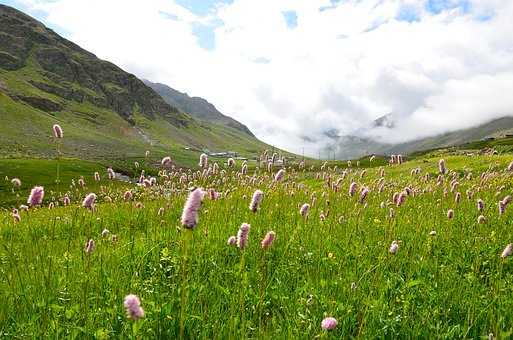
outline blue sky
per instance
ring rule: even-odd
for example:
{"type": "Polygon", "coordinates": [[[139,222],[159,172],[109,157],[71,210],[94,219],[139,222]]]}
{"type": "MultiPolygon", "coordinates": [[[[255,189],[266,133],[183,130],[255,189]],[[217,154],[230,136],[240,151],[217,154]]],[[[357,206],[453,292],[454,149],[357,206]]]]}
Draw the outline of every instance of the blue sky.
{"type": "MultiPolygon", "coordinates": [[[[216,45],[215,33],[215,29],[223,25],[223,21],[214,19],[204,22],[197,22],[192,25],[192,30],[197,38],[197,43],[203,48],[207,50],[214,50],[216,45]]],[[[212,16],[220,6],[233,4],[234,0],[174,0],[175,3],[185,8],[200,17],[212,16]]],[[[423,7],[428,13],[438,14],[446,10],[455,9],[459,9],[463,12],[467,13],[471,11],[471,2],[468,0],[423,0],[423,7]]],[[[396,19],[411,22],[420,20],[419,7],[406,4],[397,12],[396,19]]],[[[282,11],[284,20],[290,29],[294,29],[297,25],[298,17],[296,12],[292,10],[282,11]]],[[[24,5],[24,1],[14,0],[0,0],[0,3],[12,6],[27,12],[27,6],[24,5]]],[[[320,11],[331,10],[347,1],[343,0],[331,0],[329,5],[319,7],[320,11]]],[[[41,11],[31,11],[31,15],[35,16],[38,19],[44,21],[46,17],[45,13],[41,11]]],[[[51,28],[64,35],[68,33],[64,28],[47,23],[51,28]]],[[[491,13],[485,13],[479,17],[485,21],[491,17],[491,13]]],[[[46,2],[51,3],[59,0],[39,0],[43,3],[46,2]]],[[[367,30],[375,29],[374,25],[367,30]]]]}

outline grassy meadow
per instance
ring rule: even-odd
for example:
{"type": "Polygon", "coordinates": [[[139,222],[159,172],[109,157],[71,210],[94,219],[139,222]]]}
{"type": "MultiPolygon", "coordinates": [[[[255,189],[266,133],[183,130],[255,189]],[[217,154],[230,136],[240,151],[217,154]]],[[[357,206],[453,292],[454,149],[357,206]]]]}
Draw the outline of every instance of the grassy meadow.
{"type": "MultiPolygon", "coordinates": [[[[439,178],[438,157],[426,156],[397,165],[384,165],[383,160],[361,162],[359,166],[334,161],[325,166],[306,164],[306,168],[287,167],[283,180],[274,181],[278,167],[269,171],[254,169],[242,175],[240,162],[230,169],[220,162],[220,172],[207,175],[197,170],[160,170],[156,184],[148,187],[110,182],[100,164],[62,161],[60,172],[62,188],[46,190],[43,205],[19,212],[22,221],[15,223],[10,208],[0,211],[0,338],[117,338],[140,339],[171,338],[236,339],[248,338],[293,339],[388,338],[443,339],[510,337],[513,330],[513,263],[500,255],[513,238],[513,209],[506,206],[504,214],[499,214],[498,202],[511,194],[513,173],[506,170],[513,156],[445,156],[448,172],[439,178]],[[184,228],[180,221],[185,202],[193,186],[220,193],[216,200],[206,194],[199,210],[199,222],[193,230],[184,228]],[[128,319],[122,302],[128,293],[139,296],[145,316],[138,320],[128,319]],[[227,244],[228,237],[236,235],[242,223],[250,224],[248,245],[243,249],[227,244]],[[248,209],[252,196],[257,188],[265,193],[256,213],[248,209]],[[82,200],[89,191],[98,195],[93,211],[82,207],[82,200]],[[271,229],[277,236],[270,248],[262,250],[261,241],[271,229]],[[332,330],[321,329],[321,320],[334,316],[338,325],[332,330]],[[83,175],[89,188],[68,187],[83,175]],[[87,253],[83,247],[90,238],[95,241],[94,251],[87,253]],[[404,201],[400,206],[393,201],[394,193],[403,193],[404,201]],[[62,206],[62,196],[69,191],[71,206],[62,206]],[[93,183],[93,171],[101,171],[102,181],[93,183]],[[311,205],[305,217],[299,211],[304,202],[311,205]],[[393,240],[399,244],[396,254],[389,253],[393,240]],[[124,190],[131,190],[133,199],[123,200],[124,190]],[[485,208],[478,212],[476,200],[483,199],[485,208]],[[348,194],[352,182],[357,184],[354,196],[348,194]],[[452,220],[446,216],[450,208],[455,212],[452,220]],[[368,188],[367,197],[361,198],[362,188],[368,188]],[[480,215],[484,215],[485,223],[477,223],[480,215]]],[[[0,161],[0,198],[9,207],[25,203],[32,185],[54,185],[56,160],[11,164],[0,161]],[[22,187],[13,193],[5,176],[21,178],[22,187]],[[39,181],[30,180],[32,176],[41,176],[39,181]]]]}

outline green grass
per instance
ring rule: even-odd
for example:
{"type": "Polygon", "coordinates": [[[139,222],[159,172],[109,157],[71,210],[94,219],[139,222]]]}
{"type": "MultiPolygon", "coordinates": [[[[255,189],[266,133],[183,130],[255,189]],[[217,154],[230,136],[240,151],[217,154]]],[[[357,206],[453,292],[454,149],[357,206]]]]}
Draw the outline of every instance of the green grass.
{"type": "MultiPolygon", "coordinates": [[[[215,178],[193,180],[192,184],[228,193],[216,202],[205,197],[197,227],[193,231],[182,229],[179,220],[187,192],[175,176],[169,183],[147,189],[134,187],[135,201],[125,203],[121,198],[123,188],[109,187],[97,191],[99,203],[93,213],[78,206],[83,196],[74,195],[72,207],[40,208],[21,213],[22,222],[15,224],[7,211],[0,215],[0,275],[0,338],[178,338],[182,329],[184,338],[340,338],[481,338],[490,334],[507,339],[513,330],[513,265],[510,258],[500,260],[499,253],[513,238],[512,211],[508,208],[505,215],[498,216],[497,201],[512,192],[511,174],[504,171],[512,156],[483,157],[448,156],[447,165],[459,182],[458,191],[464,196],[459,204],[454,202],[455,193],[447,192],[453,175],[447,175],[441,187],[436,185],[438,158],[418,159],[399,166],[385,167],[385,190],[380,194],[376,186],[378,168],[369,168],[362,178],[360,168],[353,167],[337,192],[330,189],[312,172],[298,172],[288,169],[285,183],[271,185],[267,173],[258,174],[257,184],[228,172],[223,182],[215,178]],[[126,320],[122,298],[130,293],[140,296],[146,316],[138,321],[126,320]],[[242,251],[225,243],[228,237],[235,234],[243,221],[251,224],[248,247],[242,251]],[[366,206],[358,202],[358,197],[348,197],[347,189],[351,181],[371,187],[366,206]],[[400,208],[390,205],[383,209],[379,206],[407,186],[416,191],[400,208]],[[255,215],[248,210],[249,199],[257,187],[266,193],[260,209],[255,215]],[[260,241],[268,230],[274,230],[278,237],[270,250],[262,251],[260,241]],[[331,332],[321,331],[320,322],[326,315],[338,319],[338,327],[331,332]],[[484,199],[487,224],[478,224],[477,198],[484,199]],[[311,201],[317,197],[306,221],[297,213],[301,204],[311,201]],[[96,248],[90,256],[85,255],[84,244],[89,239],[96,240],[96,248]],[[100,235],[105,228],[119,237],[116,244],[100,235]],[[393,240],[400,240],[399,253],[390,256],[388,248],[393,240]],[[455,209],[455,219],[447,220],[447,209],[455,209]],[[411,176],[410,169],[422,167],[421,175],[411,176]],[[474,197],[470,200],[465,197],[466,190],[472,190],[474,197]],[[489,178],[481,183],[480,175],[485,170],[489,178]],[[389,210],[393,206],[396,216],[389,219],[389,210]],[[163,216],[156,215],[161,206],[166,210],[163,216]],[[113,198],[115,203],[105,203],[105,196],[113,198]],[[135,208],[135,202],[143,202],[143,208],[135,208]],[[319,217],[322,211],[327,217],[323,222],[319,217]],[[436,229],[437,237],[427,235],[436,229]],[[428,182],[422,177],[430,173],[428,182]]],[[[90,176],[97,165],[70,162],[62,177],[90,176]]],[[[39,168],[31,161],[25,166],[27,178],[39,168]]],[[[325,169],[335,182],[341,172],[325,169]]],[[[47,194],[44,207],[53,199],[47,194]]],[[[51,171],[46,181],[53,181],[51,171]]]]}
{"type": "Polygon", "coordinates": [[[62,197],[65,193],[69,192],[72,197],[80,197],[85,193],[99,191],[101,185],[109,185],[119,187],[128,186],[118,181],[111,183],[107,179],[106,165],[94,162],[71,159],[52,160],[38,159],[0,159],[0,206],[12,207],[21,204],[25,204],[31,189],[37,185],[44,186],[49,197],[62,197]],[[70,188],[73,179],[76,183],[82,176],[86,184],[85,188],[70,188]],[[14,178],[19,178],[22,183],[21,188],[13,188],[10,180],[14,178]],[[94,181],[94,172],[98,172],[103,180],[99,182],[94,181]],[[59,167],[60,177],[59,183],[57,183],[57,171],[59,167]]]}

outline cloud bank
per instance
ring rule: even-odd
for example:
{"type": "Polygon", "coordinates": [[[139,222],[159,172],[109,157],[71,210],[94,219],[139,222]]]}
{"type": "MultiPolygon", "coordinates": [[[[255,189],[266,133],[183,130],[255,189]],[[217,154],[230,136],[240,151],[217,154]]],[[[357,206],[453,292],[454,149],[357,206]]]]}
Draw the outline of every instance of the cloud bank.
{"type": "Polygon", "coordinates": [[[513,113],[513,56],[513,0],[353,0],[339,1],[317,0],[240,0],[214,5],[207,13],[197,14],[173,0],[55,0],[51,1],[19,0],[18,4],[79,45],[139,76],[163,83],[213,102],[221,111],[243,122],[262,140],[292,151],[314,155],[330,141],[329,133],[350,134],[355,131],[382,142],[402,142],[475,125],[513,113]],[[392,112],[397,121],[393,129],[365,129],[374,119],[392,112]]]}

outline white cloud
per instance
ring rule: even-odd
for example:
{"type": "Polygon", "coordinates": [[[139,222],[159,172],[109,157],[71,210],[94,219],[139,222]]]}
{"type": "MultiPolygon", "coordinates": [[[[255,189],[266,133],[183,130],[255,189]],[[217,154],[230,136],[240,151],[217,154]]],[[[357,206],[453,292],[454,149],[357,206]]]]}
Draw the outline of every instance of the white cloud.
{"type": "Polygon", "coordinates": [[[220,6],[206,17],[199,17],[170,0],[56,0],[51,2],[32,0],[22,0],[33,9],[47,13],[46,23],[62,28],[70,39],[104,59],[109,60],[138,75],[208,99],[222,111],[245,123],[263,140],[296,152],[305,146],[308,153],[314,154],[330,140],[323,133],[334,128],[343,134],[357,130],[384,141],[394,142],[408,140],[470,126],[504,115],[513,115],[513,101],[506,91],[513,89],[513,2],[506,0],[472,0],[465,10],[457,6],[464,1],[447,0],[447,9],[437,14],[428,11],[423,0],[350,0],[334,5],[328,0],[235,0],[232,4],[220,6]],[[200,48],[192,27],[196,22],[207,24],[222,21],[215,30],[216,48],[211,51],[200,48]],[[361,130],[374,119],[391,111],[402,118],[393,131],[361,130]],[[290,29],[283,16],[283,11],[294,11],[297,16],[297,27],[290,29]],[[406,10],[417,20],[409,22],[395,19],[406,10]],[[303,135],[316,143],[304,142],[303,135]]]}

